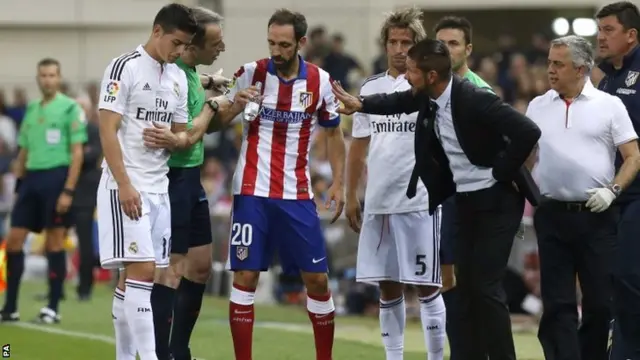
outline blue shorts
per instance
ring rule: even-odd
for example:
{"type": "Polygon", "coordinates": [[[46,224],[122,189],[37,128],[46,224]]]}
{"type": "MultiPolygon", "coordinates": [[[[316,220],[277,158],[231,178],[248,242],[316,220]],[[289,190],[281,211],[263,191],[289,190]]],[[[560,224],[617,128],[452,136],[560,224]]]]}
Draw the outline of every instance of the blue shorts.
{"type": "Polygon", "coordinates": [[[251,196],[235,195],[233,202],[232,220],[230,238],[229,266],[232,271],[250,270],[255,271],[265,271],[269,268],[275,250],[277,249],[281,266],[284,273],[291,274],[300,271],[314,273],[324,273],[328,271],[326,247],[319,217],[313,200],[292,200],[274,199],[251,196]]]}
{"type": "Polygon", "coordinates": [[[170,168],[168,175],[169,181],[169,194],[171,205],[171,226],[172,230],[171,253],[180,254],[186,254],[189,248],[212,244],[212,235],[211,220],[209,210],[209,204],[206,195],[201,183],[200,172],[200,167],[192,167],[190,168],[170,168]]]}
{"type": "Polygon", "coordinates": [[[60,167],[46,170],[27,171],[17,192],[17,198],[11,214],[11,227],[26,228],[33,232],[38,233],[44,229],[57,228],[68,228],[71,224],[71,217],[70,212],[63,214],[58,214],[56,211],[57,201],[64,188],[68,172],[68,167],[60,167]]]}

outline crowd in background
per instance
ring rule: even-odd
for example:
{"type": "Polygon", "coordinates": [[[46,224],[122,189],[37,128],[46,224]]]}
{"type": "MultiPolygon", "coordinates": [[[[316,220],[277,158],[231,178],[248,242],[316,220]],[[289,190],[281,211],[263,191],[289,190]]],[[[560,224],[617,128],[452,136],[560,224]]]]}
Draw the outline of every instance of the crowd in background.
{"type": "MultiPolygon", "coordinates": [[[[520,111],[525,112],[529,101],[549,89],[546,74],[546,64],[550,37],[543,34],[534,34],[529,44],[518,44],[508,35],[501,36],[497,41],[498,50],[492,53],[483,53],[481,49],[476,49],[469,61],[470,68],[491,85],[497,94],[520,111]]],[[[355,93],[368,75],[386,71],[386,59],[381,45],[380,55],[366,64],[354,54],[349,53],[348,39],[341,34],[329,34],[324,27],[317,27],[310,30],[308,44],[304,51],[304,58],[328,71],[333,79],[340,81],[345,89],[355,93]]],[[[237,125],[222,132],[207,135],[204,140],[206,157],[202,172],[202,182],[207,193],[212,211],[219,214],[228,214],[231,202],[230,181],[238,157],[241,141],[241,125],[237,125]]],[[[5,89],[0,88],[0,220],[5,217],[13,201],[13,178],[10,167],[17,148],[17,133],[28,103],[23,88],[5,89]]],[[[331,169],[328,161],[325,143],[319,133],[310,153],[312,186],[318,203],[323,204],[325,193],[331,182],[331,169]]],[[[518,299],[529,294],[537,295],[537,257],[535,252],[528,251],[521,255],[527,259],[520,268],[507,278],[508,291],[517,294],[518,299]]],[[[61,91],[77,98],[84,109],[88,123],[96,126],[98,119],[97,106],[100,88],[98,83],[90,83],[81,88],[75,88],[65,85],[61,91]]],[[[372,300],[372,312],[378,308],[375,292],[368,288],[356,293],[357,304],[352,306],[355,312],[367,312],[367,301],[372,300]]],[[[343,127],[348,147],[350,139],[351,122],[348,117],[343,119],[343,127]]],[[[515,306],[521,304],[519,299],[512,307],[514,311],[531,312],[515,306]]],[[[0,221],[0,237],[5,233],[4,221],[0,221]]],[[[366,181],[366,175],[363,179],[362,192],[366,181]]],[[[322,212],[325,206],[318,206],[322,212]]]]}

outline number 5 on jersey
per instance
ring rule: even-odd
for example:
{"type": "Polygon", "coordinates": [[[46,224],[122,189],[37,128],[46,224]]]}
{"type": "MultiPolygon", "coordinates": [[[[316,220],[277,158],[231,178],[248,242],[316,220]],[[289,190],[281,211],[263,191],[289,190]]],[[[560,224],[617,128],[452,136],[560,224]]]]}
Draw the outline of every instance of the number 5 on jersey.
{"type": "Polygon", "coordinates": [[[231,246],[242,246],[249,247],[252,243],[253,230],[251,224],[247,224],[233,223],[231,231],[231,246]]]}

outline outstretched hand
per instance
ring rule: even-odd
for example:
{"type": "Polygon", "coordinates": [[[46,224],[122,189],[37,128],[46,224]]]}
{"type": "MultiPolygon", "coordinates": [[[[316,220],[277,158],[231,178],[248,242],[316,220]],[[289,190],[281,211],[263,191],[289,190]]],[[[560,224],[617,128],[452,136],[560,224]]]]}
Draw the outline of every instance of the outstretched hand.
{"type": "Polygon", "coordinates": [[[362,109],[362,104],[360,100],[356,97],[350,94],[345,90],[344,90],[339,81],[332,81],[332,91],[334,95],[344,106],[337,110],[338,113],[346,115],[350,115],[362,109]]]}

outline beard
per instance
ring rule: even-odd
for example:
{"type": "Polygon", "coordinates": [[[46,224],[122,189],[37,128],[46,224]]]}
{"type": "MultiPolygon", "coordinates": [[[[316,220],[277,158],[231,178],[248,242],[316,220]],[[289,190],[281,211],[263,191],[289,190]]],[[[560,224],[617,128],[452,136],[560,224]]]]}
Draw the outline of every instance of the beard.
{"type": "Polygon", "coordinates": [[[280,56],[272,56],[272,60],[274,60],[274,64],[277,70],[285,74],[289,74],[293,69],[298,52],[298,48],[296,47],[294,51],[294,55],[289,59],[285,59],[284,57],[280,56]]]}

